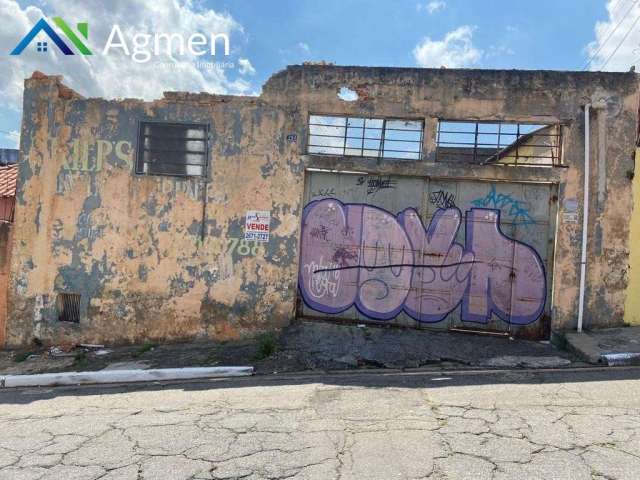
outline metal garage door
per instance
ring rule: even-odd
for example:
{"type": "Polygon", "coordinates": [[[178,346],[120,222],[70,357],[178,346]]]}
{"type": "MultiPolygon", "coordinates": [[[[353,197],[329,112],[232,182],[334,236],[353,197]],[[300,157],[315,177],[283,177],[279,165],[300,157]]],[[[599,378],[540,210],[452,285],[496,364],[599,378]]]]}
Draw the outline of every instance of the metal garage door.
{"type": "Polygon", "coordinates": [[[447,329],[453,328],[478,329],[541,338],[548,336],[551,275],[555,210],[553,186],[545,184],[436,179],[321,172],[314,171],[307,174],[302,228],[299,285],[302,316],[447,329]]]}

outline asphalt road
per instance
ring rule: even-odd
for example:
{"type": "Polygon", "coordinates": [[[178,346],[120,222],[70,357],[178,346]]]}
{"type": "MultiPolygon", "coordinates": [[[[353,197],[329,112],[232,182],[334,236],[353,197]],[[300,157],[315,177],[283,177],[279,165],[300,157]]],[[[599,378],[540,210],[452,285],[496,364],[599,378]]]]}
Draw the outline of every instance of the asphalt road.
{"type": "Polygon", "coordinates": [[[0,479],[219,479],[235,478],[252,479],[542,479],[639,479],[640,473],[640,372],[638,368],[585,371],[465,373],[355,373],[325,376],[275,376],[181,384],[0,390],[0,479]]]}

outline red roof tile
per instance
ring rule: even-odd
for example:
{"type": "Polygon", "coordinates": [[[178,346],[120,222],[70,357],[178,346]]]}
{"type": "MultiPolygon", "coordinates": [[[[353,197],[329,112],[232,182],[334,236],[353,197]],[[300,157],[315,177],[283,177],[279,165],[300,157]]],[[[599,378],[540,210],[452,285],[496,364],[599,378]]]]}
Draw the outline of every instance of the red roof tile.
{"type": "Polygon", "coordinates": [[[14,164],[15,165],[0,166],[0,197],[15,197],[17,176],[18,172],[18,166],[14,164]]]}

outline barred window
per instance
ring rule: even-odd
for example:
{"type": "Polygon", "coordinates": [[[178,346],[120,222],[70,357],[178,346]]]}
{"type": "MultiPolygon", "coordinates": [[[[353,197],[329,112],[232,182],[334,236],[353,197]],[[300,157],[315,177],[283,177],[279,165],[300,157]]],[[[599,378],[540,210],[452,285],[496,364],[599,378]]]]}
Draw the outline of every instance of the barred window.
{"type": "Polygon", "coordinates": [[[320,155],[340,155],[412,160],[420,160],[422,151],[423,121],[417,120],[369,118],[320,115],[311,115],[309,120],[308,153],[320,155]]]}
{"type": "Polygon", "coordinates": [[[534,124],[494,121],[439,120],[438,125],[436,161],[454,163],[481,164],[479,165],[494,164],[530,166],[561,166],[561,124],[534,124]]]}
{"type": "Polygon", "coordinates": [[[209,126],[205,124],[186,123],[140,122],[135,173],[153,175],[188,176],[205,176],[207,172],[209,142],[208,140],[209,126]]]}
{"type": "Polygon", "coordinates": [[[81,295],[77,293],[58,293],[56,300],[56,304],[58,315],[58,320],[64,322],[80,323],[80,309],[81,295]]]}

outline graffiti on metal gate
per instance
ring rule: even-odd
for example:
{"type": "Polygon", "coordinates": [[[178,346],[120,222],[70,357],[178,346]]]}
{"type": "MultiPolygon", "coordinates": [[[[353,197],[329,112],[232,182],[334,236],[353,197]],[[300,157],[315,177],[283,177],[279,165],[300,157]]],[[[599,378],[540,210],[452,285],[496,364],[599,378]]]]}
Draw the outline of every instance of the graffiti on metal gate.
{"type": "Polygon", "coordinates": [[[507,323],[523,325],[536,321],[543,311],[546,299],[546,278],[542,260],[533,248],[503,234],[500,228],[500,210],[485,208],[472,208],[465,213],[465,245],[455,241],[462,222],[462,212],[456,207],[438,209],[426,229],[416,209],[408,208],[395,215],[383,209],[365,204],[346,204],[331,198],[309,202],[303,213],[303,220],[299,282],[302,297],[309,307],[325,313],[336,314],[355,306],[360,312],[373,319],[390,320],[402,312],[421,322],[439,322],[460,305],[462,321],[488,323],[493,313],[507,323]]]}
{"type": "Polygon", "coordinates": [[[495,185],[491,185],[491,189],[486,196],[473,200],[472,200],[471,204],[477,207],[489,207],[499,209],[505,209],[508,215],[512,216],[514,222],[528,226],[535,223],[523,201],[517,200],[510,195],[497,192],[495,185]]]}

